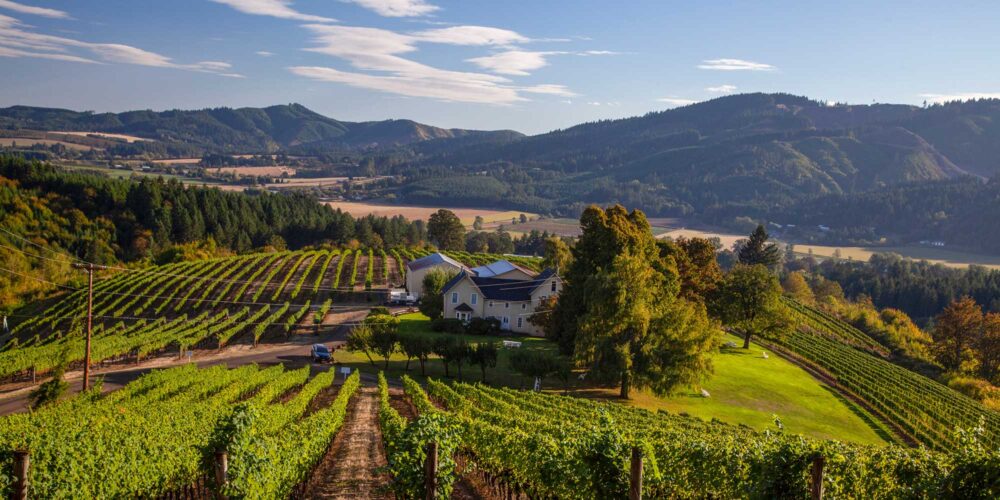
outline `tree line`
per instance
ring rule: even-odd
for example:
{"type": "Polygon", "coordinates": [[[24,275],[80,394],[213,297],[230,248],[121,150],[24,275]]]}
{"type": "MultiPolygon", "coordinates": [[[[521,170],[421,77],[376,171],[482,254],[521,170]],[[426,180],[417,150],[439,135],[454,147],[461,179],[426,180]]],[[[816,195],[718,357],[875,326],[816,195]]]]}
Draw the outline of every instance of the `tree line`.
{"type": "MultiPolygon", "coordinates": [[[[427,239],[426,224],[422,221],[409,221],[401,216],[383,217],[369,216],[358,218],[320,203],[313,197],[300,194],[240,193],[187,185],[163,178],[116,179],[96,174],[65,171],[55,166],[14,156],[0,156],[0,227],[50,251],[36,249],[30,250],[50,259],[53,251],[100,264],[153,260],[178,246],[205,244],[230,252],[245,252],[264,248],[295,249],[326,243],[337,245],[358,244],[374,248],[423,245],[427,239]]],[[[67,266],[21,253],[32,249],[30,245],[4,232],[0,242],[23,252],[0,249],[0,258],[7,269],[61,282],[67,266]]],[[[8,275],[1,278],[17,286],[5,287],[0,307],[12,305],[13,295],[33,289],[25,280],[8,275]]]]}

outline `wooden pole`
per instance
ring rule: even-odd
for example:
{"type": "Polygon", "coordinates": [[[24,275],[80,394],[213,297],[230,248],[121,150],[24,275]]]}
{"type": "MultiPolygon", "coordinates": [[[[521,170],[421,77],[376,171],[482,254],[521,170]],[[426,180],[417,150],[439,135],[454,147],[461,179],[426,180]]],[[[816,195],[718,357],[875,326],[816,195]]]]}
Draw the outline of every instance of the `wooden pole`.
{"type": "Polygon", "coordinates": [[[630,477],[629,500],[641,500],[642,496],[643,470],[643,460],[642,453],[639,447],[632,447],[630,477]]]}
{"type": "Polygon", "coordinates": [[[228,455],[226,451],[217,451],[215,454],[215,488],[216,498],[221,500],[226,498],[224,492],[224,488],[228,483],[228,455]]]}
{"type": "Polygon", "coordinates": [[[437,483],[437,479],[436,475],[438,462],[438,450],[436,442],[431,442],[427,444],[427,457],[425,463],[425,478],[426,500],[434,500],[436,492],[437,483]]]}
{"type": "Polygon", "coordinates": [[[13,488],[11,492],[11,498],[14,500],[26,500],[28,497],[28,475],[30,464],[30,457],[28,451],[14,451],[13,455],[14,461],[13,467],[14,469],[14,481],[13,488]]]}
{"type": "Polygon", "coordinates": [[[84,367],[83,391],[88,390],[89,386],[91,355],[92,321],[93,289],[93,271],[100,266],[89,263],[83,264],[75,263],[72,267],[86,270],[88,274],[88,291],[87,314],[87,326],[86,345],[84,367]]]}
{"type": "Polygon", "coordinates": [[[823,482],[824,474],[825,456],[820,455],[813,458],[811,470],[811,500],[822,500],[824,491],[823,482]]]}

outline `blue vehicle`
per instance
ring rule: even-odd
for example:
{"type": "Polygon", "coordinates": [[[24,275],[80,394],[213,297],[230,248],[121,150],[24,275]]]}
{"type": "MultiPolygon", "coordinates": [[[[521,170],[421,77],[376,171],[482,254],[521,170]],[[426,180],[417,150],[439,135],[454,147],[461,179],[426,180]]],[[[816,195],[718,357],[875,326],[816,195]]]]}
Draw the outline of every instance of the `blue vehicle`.
{"type": "Polygon", "coordinates": [[[313,362],[320,363],[330,362],[332,360],[332,356],[330,351],[328,347],[323,344],[314,344],[311,349],[311,354],[313,362]]]}

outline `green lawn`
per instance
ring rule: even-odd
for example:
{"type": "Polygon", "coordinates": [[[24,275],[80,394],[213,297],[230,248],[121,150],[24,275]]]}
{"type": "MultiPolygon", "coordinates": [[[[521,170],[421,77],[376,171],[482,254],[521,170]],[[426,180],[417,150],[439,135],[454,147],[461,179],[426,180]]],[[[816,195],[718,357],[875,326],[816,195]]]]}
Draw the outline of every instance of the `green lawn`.
{"type": "MultiPolygon", "coordinates": [[[[715,373],[703,386],[710,394],[709,398],[701,397],[700,390],[688,389],[671,398],[659,398],[644,391],[634,391],[629,404],[653,410],[661,409],[674,413],[684,413],[706,419],[714,418],[733,424],[745,424],[757,429],[775,429],[773,415],[779,415],[786,432],[863,443],[882,444],[886,443],[866,420],[867,416],[796,366],[769,352],[769,359],[763,359],[761,347],[753,343],[750,350],[723,348],[715,358],[715,373]]],[[[497,339],[432,332],[426,317],[418,313],[400,316],[400,331],[406,333],[418,333],[437,336],[450,335],[475,343],[497,339]]],[[[508,350],[501,349],[497,367],[487,372],[487,380],[492,385],[526,387],[531,384],[509,369],[507,362],[508,350]]],[[[340,350],[333,354],[336,362],[365,371],[374,371],[365,354],[340,350]]],[[[404,371],[406,361],[403,355],[395,354],[390,359],[387,375],[394,378],[405,372],[416,379],[421,379],[418,362],[412,361],[409,372],[404,371]]],[[[614,399],[618,389],[581,385],[570,389],[572,395],[601,399],[614,399]]],[[[522,349],[535,349],[556,352],[556,346],[547,340],[531,337],[509,337],[523,342],[522,349]]],[[[444,367],[438,358],[427,363],[427,376],[444,378],[444,367]]],[[[463,379],[478,381],[481,377],[478,366],[463,366],[463,379]]],[[[558,381],[553,379],[543,382],[543,389],[561,393],[558,381]]],[[[383,368],[382,360],[376,359],[379,370],[383,368]]],[[[456,378],[457,373],[453,365],[450,374],[456,378]]],[[[727,340],[742,341],[727,335],[727,340]]]]}
{"type": "MultiPolygon", "coordinates": [[[[745,424],[758,429],[776,429],[773,416],[778,415],[786,432],[824,438],[874,444],[887,444],[870,423],[871,417],[799,368],[769,351],[767,360],[761,354],[766,350],[752,343],[750,350],[723,348],[714,359],[715,373],[702,387],[709,392],[710,398],[703,397],[699,390],[688,389],[677,395],[662,399],[645,392],[634,395],[630,404],[653,410],[662,409],[674,413],[685,413],[707,419],[715,418],[728,423],[745,424]]],[[[725,340],[734,340],[742,347],[742,340],[728,335],[725,340]]]]}

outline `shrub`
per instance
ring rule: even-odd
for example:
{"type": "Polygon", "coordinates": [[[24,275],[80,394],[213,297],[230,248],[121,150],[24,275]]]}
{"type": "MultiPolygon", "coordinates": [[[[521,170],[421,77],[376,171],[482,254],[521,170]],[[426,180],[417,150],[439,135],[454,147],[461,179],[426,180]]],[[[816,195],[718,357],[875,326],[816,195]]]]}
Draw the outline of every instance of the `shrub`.
{"type": "Polygon", "coordinates": [[[464,332],[471,335],[492,336],[497,336],[501,334],[500,325],[500,321],[496,318],[472,318],[469,322],[464,325],[464,332]]]}
{"type": "Polygon", "coordinates": [[[455,318],[438,318],[431,321],[431,329],[436,332],[443,332],[457,334],[465,333],[465,326],[462,321],[455,318]]]}

